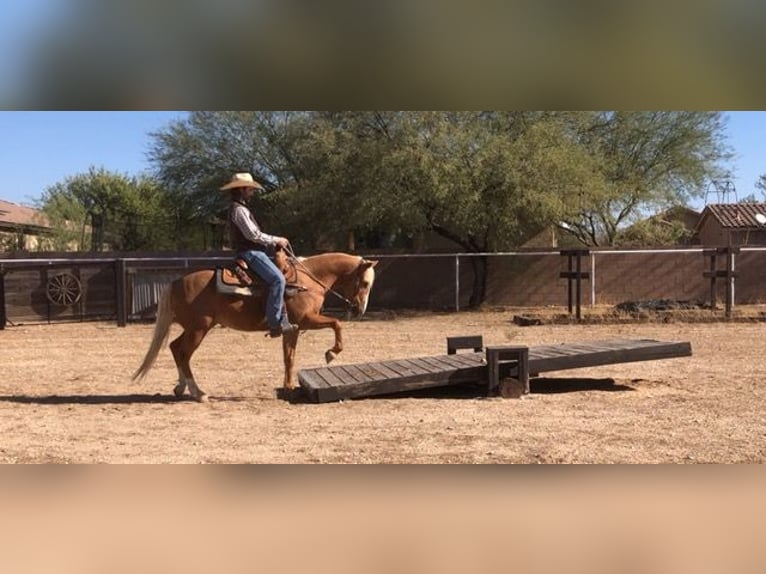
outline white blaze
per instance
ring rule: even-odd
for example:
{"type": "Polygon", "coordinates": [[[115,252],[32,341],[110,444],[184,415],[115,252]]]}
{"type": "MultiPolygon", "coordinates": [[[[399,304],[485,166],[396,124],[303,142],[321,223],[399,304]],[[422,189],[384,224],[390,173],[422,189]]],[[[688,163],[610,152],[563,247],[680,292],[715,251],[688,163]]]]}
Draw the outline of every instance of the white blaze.
{"type": "Polygon", "coordinates": [[[375,278],[375,272],[373,267],[369,267],[363,274],[363,280],[368,284],[367,290],[362,300],[361,305],[360,314],[362,315],[366,312],[367,304],[368,306],[369,297],[375,278]]]}

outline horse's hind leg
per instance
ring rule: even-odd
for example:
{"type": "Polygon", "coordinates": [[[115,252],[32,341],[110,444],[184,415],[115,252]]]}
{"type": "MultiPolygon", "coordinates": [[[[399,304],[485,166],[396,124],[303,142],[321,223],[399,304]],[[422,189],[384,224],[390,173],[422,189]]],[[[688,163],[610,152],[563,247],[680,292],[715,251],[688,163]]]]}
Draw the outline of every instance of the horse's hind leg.
{"type": "Polygon", "coordinates": [[[187,329],[178,337],[169,344],[179,373],[179,381],[174,389],[174,393],[178,398],[182,397],[187,386],[188,386],[192,398],[200,402],[207,402],[207,396],[197,385],[190,367],[190,363],[191,357],[209,330],[209,327],[199,327],[195,329],[187,329]]]}

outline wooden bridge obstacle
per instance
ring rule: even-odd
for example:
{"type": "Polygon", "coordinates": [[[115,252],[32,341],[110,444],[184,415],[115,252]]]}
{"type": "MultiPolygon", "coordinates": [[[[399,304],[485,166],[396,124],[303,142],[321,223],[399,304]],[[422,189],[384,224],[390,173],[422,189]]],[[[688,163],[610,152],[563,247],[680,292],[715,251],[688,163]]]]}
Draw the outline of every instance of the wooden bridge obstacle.
{"type": "Polygon", "coordinates": [[[452,337],[447,339],[447,354],[442,355],[303,369],[298,372],[299,383],[310,401],[318,403],[391,394],[422,389],[469,383],[486,383],[488,395],[515,396],[529,392],[529,377],[542,373],[612,364],[692,356],[690,342],[668,342],[649,339],[616,339],[529,347],[515,346],[491,346],[484,348],[481,336],[466,337],[452,337]],[[469,348],[471,352],[456,352],[469,348]]]}

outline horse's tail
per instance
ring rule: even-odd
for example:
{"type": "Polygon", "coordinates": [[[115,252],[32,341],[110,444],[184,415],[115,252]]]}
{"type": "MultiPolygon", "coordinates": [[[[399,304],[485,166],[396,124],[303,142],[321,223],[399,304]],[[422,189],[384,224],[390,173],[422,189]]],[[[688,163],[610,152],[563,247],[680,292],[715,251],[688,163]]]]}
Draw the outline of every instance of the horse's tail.
{"type": "Polygon", "coordinates": [[[174,314],[171,304],[171,299],[172,285],[169,285],[163,292],[159,299],[155,326],[151,343],[142,363],[132,376],[132,380],[141,379],[146,376],[153,365],[160,351],[165,344],[169,335],[170,327],[174,321],[174,314]]]}

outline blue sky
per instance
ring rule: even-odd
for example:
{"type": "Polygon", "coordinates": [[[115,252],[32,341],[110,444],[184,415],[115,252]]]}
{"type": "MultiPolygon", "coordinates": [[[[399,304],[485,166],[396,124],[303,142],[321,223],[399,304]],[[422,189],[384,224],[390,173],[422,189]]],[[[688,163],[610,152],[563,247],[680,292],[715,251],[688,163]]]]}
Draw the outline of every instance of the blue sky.
{"type": "Polygon", "coordinates": [[[754,193],[759,200],[766,201],[760,191],[755,189],[755,185],[760,175],[766,174],[766,111],[738,111],[727,113],[728,117],[727,133],[729,138],[729,143],[733,149],[735,154],[732,166],[736,191],[739,199],[754,193]]]}
{"type": "Polygon", "coordinates": [[[151,169],[146,154],[151,141],[149,134],[166,126],[175,119],[183,118],[187,113],[176,111],[81,111],[0,111],[0,186],[0,199],[33,206],[45,189],[70,177],[87,171],[92,166],[132,176],[151,169]]]}
{"type": "MultiPolygon", "coordinates": [[[[93,112],[53,111],[0,111],[0,199],[33,206],[45,189],[71,176],[86,172],[92,166],[130,175],[136,175],[151,168],[147,158],[148,147],[151,142],[150,133],[165,127],[174,120],[185,117],[185,111],[115,111],[93,112]]],[[[763,201],[763,195],[754,187],[758,177],[766,172],[766,111],[728,112],[727,135],[736,157],[732,165],[737,198],[729,197],[731,201],[753,194],[763,201]]],[[[712,190],[707,200],[716,202],[716,194],[712,190]]],[[[700,208],[705,203],[701,202],[694,207],[700,208]]]]}

